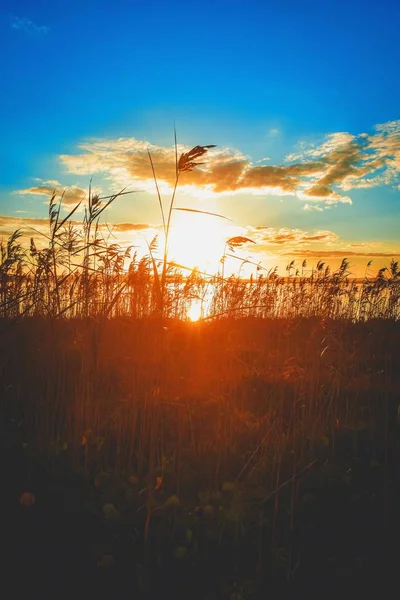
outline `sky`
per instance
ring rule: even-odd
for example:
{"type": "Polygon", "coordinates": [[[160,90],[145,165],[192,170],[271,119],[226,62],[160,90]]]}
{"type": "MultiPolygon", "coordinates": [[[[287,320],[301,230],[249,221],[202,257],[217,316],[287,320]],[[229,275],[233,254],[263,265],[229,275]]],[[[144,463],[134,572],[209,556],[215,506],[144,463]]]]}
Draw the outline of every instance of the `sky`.
{"type": "Polygon", "coordinates": [[[175,174],[174,126],[177,134],[179,154],[197,145],[216,144],[206,153],[204,165],[181,176],[175,206],[220,214],[226,219],[182,211],[173,212],[170,256],[179,263],[214,270],[231,236],[242,235],[252,240],[238,250],[228,269],[236,270],[244,257],[268,269],[277,265],[282,270],[288,262],[306,259],[309,267],[321,259],[335,267],[347,256],[353,273],[361,277],[371,259],[376,270],[400,258],[400,109],[399,46],[400,5],[396,2],[301,1],[205,0],[201,3],[144,1],[46,1],[2,1],[0,8],[0,132],[0,238],[6,239],[14,229],[21,229],[28,238],[49,231],[46,219],[50,195],[64,192],[65,212],[86,198],[90,179],[95,190],[104,196],[124,188],[135,193],[117,198],[105,214],[113,240],[145,251],[146,245],[160,230],[161,217],[148,156],[150,150],[165,205],[171,195],[175,174]]]}

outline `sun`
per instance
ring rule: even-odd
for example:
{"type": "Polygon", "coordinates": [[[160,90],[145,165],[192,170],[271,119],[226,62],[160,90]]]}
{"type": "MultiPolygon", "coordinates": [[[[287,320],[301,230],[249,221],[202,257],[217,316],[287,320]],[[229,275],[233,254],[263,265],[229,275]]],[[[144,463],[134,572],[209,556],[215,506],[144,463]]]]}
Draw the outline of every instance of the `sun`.
{"type": "Polygon", "coordinates": [[[189,308],[187,311],[187,316],[190,321],[197,321],[201,319],[203,315],[202,303],[201,300],[194,300],[196,299],[192,300],[189,308]]]}
{"type": "Polygon", "coordinates": [[[230,228],[228,222],[220,218],[208,215],[181,212],[175,214],[173,224],[171,228],[168,255],[170,260],[190,269],[197,267],[200,271],[212,274],[216,273],[222,256],[223,256],[226,241],[229,237],[230,228]]]}

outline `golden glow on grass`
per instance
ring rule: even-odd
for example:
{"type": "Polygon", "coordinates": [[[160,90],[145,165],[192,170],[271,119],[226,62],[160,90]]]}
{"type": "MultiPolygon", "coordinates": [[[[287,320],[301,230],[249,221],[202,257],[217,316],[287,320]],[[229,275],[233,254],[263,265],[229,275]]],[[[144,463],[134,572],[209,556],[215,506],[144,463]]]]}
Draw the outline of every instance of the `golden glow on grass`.
{"type": "Polygon", "coordinates": [[[171,230],[169,248],[169,259],[191,269],[196,267],[201,271],[205,271],[209,273],[217,273],[220,260],[223,255],[226,241],[230,236],[230,227],[228,222],[215,216],[181,212],[175,212],[173,223],[171,230]]]}

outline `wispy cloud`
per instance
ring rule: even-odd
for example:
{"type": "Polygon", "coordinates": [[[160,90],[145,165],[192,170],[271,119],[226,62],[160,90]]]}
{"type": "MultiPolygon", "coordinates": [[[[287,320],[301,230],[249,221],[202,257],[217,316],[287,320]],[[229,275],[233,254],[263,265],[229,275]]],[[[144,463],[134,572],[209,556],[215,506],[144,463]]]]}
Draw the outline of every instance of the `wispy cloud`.
{"type": "Polygon", "coordinates": [[[308,211],[316,211],[321,212],[324,210],[317,204],[311,204],[306,203],[303,207],[303,210],[308,211]]]}
{"type": "Polygon", "coordinates": [[[35,232],[41,235],[48,235],[49,229],[48,219],[40,218],[14,217],[12,216],[0,216],[0,237],[5,239],[12,235],[18,229],[22,235],[28,237],[35,236],[35,232]]]}
{"type": "Polygon", "coordinates": [[[359,242],[355,243],[350,243],[350,247],[378,247],[382,244],[379,242],[359,242]]]}
{"type": "Polygon", "coordinates": [[[276,245],[305,246],[313,243],[326,244],[330,245],[336,242],[339,238],[337,234],[331,231],[318,231],[310,232],[296,228],[279,228],[259,226],[257,227],[247,227],[246,234],[257,243],[254,249],[264,249],[270,245],[276,245]]]}
{"type": "Polygon", "coordinates": [[[43,35],[47,34],[50,30],[49,26],[43,25],[37,25],[29,19],[25,17],[21,17],[13,16],[11,19],[11,29],[19,31],[32,35],[43,35]]]}
{"type": "Polygon", "coordinates": [[[396,258],[400,257],[400,250],[397,252],[378,252],[374,251],[366,252],[360,252],[344,250],[318,250],[304,249],[302,250],[295,250],[283,253],[284,256],[288,256],[302,258],[340,258],[357,257],[374,258],[396,258]]]}
{"type": "MultiPolygon", "coordinates": [[[[49,218],[33,218],[22,216],[0,216],[0,238],[7,238],[17,230],[21,232],[22,236],[26,238],[34,237],[35,239],[39,235],[38,242],[42,241],[47,244],[46,237],[40,237],[49,235],[49,218]]],[[[116,222],[118,223],[100,223],[98,227],[104,234],[107,239],[110,235],[118,242],[127,242],[132,243],[133,239],[139,240],[147,235],[153,236],[160,226],[144,223],[116,222]]],[[[76,220],[71,220],[70,223],[79,230],[82,230],[82,221],[76,220]]]]}

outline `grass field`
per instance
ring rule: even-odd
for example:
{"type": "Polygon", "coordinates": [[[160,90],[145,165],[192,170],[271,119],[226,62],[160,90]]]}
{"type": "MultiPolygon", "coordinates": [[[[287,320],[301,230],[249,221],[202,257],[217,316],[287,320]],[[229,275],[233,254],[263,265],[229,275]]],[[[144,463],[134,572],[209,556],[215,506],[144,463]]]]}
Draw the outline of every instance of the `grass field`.
{"type": "MultiPolygon", "coordinates": [[[[400,278],[397,262],[373,275],[367,268],[365,280],[353,280],[346,259],[335,273],[321,262],[305,275],[306,264],[289,264],[284,278],[274,270],[245,281],[237,277],[224,277],[222,256],[220,272],[211,277],[197,271],[186,272],[169,262],[166,251],[157,259],[157,239],[149,247],[148,256],[140,258],[102,238],[97,222],[105,207],[117,196],[104,200],[91,195],[82,225],[73,222],[74,210],[64,219],[54,197],[50,203],[47,243],[24,248],[18,231],[2,245],[0,269],[0,355],[1,427],[4,488],[2,503],[4,565],[18,574],[12,579],[16,598],[31,591],[43,598],[190,598],[194,599],[288,597],[314,593],[332,597],[356,583],[360,594],[375,587],[380,592],[395,573],[395,554],[390,550],[399,533],[398,503],[400,499],[398,410],[400,399],[400,278]]],[[[244,246],[249,240],[238,237],[227,241],[227,252],[244,246]]]]}
{"type": "Polygon", "coordinates": [[[252,597],[279,581],[288,585],[306,573],[348,577],[382,572],[376,563],[389,560],[385,535],[396,532],[399,494],[397,465],[399,439],[397,416],[400,383],[399,322],[377,320],[361,323],[315,319],[225,319],[204,323],[166,322],[119,319],[59,320],[31,317],[6,328],[1,336],[1,386],[3,398],[3,438],[6,488],[2,516],[11,529],[7,554],[20,562],[21,547],[33,578],[45,586],[50,563],[58,574],[52,584],[60,598],[83,565],[88,586],[119,585],[145,597],[158,597],[158,585],[176,586],[182,597],[204,598],[208,592],[241,589],[241,597],[252,597]]]}

